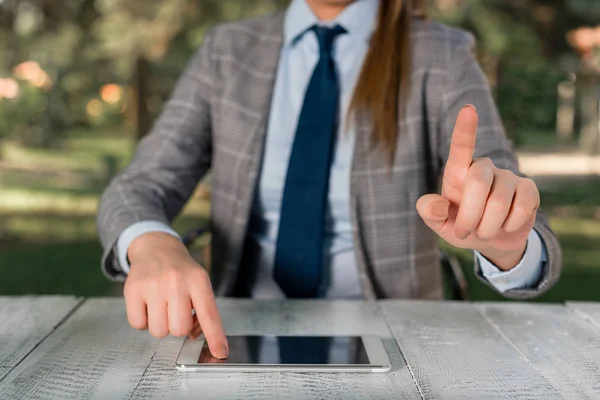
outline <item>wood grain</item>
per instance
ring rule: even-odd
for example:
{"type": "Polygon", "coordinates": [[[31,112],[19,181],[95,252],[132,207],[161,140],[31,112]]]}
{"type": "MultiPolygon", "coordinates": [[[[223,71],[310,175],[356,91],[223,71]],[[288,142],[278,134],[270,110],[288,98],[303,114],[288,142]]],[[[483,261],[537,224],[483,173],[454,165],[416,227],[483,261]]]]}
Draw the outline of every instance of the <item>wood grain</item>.
{"type": "Polygon", "coordinates": [[[460,398],[473,399],[553,399],[562,398],[558,392],[491,326],[484,319],[470,303],[447,303],[416,301],[385,301],[380,304],[383,311],[422,393],[425,399],[456,399],[460,398]]]}
{"type": "Polygon", "coordinates": [[[221,300],[219,305],[227,334],[259,334],[267,332],[273,334],[332,334],[349,335],[372,334],[387,337],[385,344],[393,359],[394,371],[388,374],[316,374],[282,373],[249,374],[237,373],[181,373],[172,368],[181,344],[181,340],[169,339],[162,342],[134,395],[135,399],[149,398],[188,399],[196,398],[211,399],[238,398],[267,399],[369,399],[422,399],[375,303],[347,302],[264,302],[221,300]]]}
{"type": "Polygon", "coordinates": [[[0,381],[5,374],[1,369],[5,367],[12,368],[17,364],[57,326],[82,300],[71,297],[0,297],[0,381]]]}
{"type": "Polygon", "coordinates": [[[0,399],[88,399],[129,398],[147,367],[160,342],[150,337],[147,332],[139,332],[130,328],[126,320],[124,302],[120,299],[97,299],[87,301],[49,337],[44,341],[0,383],[0,399]]]}
{"type": "Polygon", "coordinates": [[[477,306],[482,314],[541,375],[567,399],[600,399],[600,328],[581,318],[562,305],[544,305],[504,303],[502,304],[482,304],[477,306]]]}
{"type": "Polygon", "coordinates": [[[600,303],[578,302],[567,302],[567,307],[577,314],[581,317],[586,319],[591,322],[600,327],[600,303]]]}
{"type": "Polygon", "coordinates": [[[128,327],[123,299],[96,299],[87,301],[65,320],[66,316],[79,304],[77,298],[0,298],[0,354],[10,365],[0,364],[0,400],[30,398],[57,399],[153,398],[176,399],[204,398],[301,399],[309,398],[330,399],[460,398],[511,399],[600,398],[600,305],[585,303],[570,303],[568,309],[561,306],[506,303],[471,304],[412,301],[388,301],[379,303],[340,301],[258,302],[247,300],[220,299],[219,304],[227,334],[329,334],[350,335],[373,334],[382,336],[394,367],[390,374],[209,373],[179,372],[173,367],[183,339],[154,339],[146,332],[138,332],[128,327]]]}
{"type": "Polygon", "coordinates": [[[385,399],[405,398],[410,399],[422,399],[375,303],[347,302],[305,302],[293,303],[222,300],[220,306],[227,333],[248,334],[270,333],[325,334],[379,334],[387,337],[386,346],[393,359],[394,372],[387,374],[297,374],[185,373],[175,370],[174,364],[183,339],[169,338],[162,340],[152,339],[148,333],[134,331],[127,325],[123,300],[107,300],[97,299],[87,301],[58,329],[26,358],[0,385],[0,399],[42,398],[47,399],[163,398],[168,399],[204,398],[303,399],[307,398],[362,399],[366,398],[385,399]]]}
{"type": "Polygon", "coordinates": [[[6,376],[11,369],[11,367],[0,367],[0,381],[6,376]]]}

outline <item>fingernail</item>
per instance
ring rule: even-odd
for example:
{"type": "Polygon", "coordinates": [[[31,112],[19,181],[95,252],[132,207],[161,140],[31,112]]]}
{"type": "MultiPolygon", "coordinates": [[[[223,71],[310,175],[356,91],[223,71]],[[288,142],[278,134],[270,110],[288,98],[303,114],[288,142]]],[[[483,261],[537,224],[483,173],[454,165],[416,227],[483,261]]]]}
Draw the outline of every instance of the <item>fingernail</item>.
{"type": "Polygon", "coordinates": [[[463,108],[472,108],[475,112],[476,114],[477,112],[477,108],[472,104],[468,104],[463,108]]]}
{"type": "Polygon", "coordinates": [[[467,238],[470,234],[471,232],[462,228],[456,228],[455,231],[455,235],[456,235],[458,239],[463,240],[467,238]]]}
{"type": "Polygon", "coordinates": [[[227,346],[223,344],[221,347],[221,353],[222,357],[220,358],[224,359],[228,357],[228,348],[227,346]]]}
{"type": "Polygon", "coordinates": [[[219,348],[218,354],[214,354],[213,356],[218,359],[226,359],[228,356],[228,349],[226,345],[224,344],[222,344],[219,348]]]}
{"type": "Polygon", "coordinates": [[[444,202],[436,202],[432,207],[432,214],[437,217],[441,218],[445,218],[448,216],[449,204],[450,203],[444,202]]]}

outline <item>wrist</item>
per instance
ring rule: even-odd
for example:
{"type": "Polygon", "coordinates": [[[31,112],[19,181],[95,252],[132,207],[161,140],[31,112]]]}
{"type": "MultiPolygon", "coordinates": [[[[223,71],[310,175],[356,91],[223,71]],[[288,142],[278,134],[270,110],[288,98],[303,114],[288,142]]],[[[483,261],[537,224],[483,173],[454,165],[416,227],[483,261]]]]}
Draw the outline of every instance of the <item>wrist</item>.
{"type": "Polygon", "coordinates": [[[520,263],[524,256],[526,251],[527,246],[527,242],[523,245],[514,250],[507,250],[491,249],[479,251],[482,255],[501,270],[506,272],[512,270],[520,263]]]}
{"type": "Polygon", "coordinates": [[[182,247],[185,248],[185,247],[179,238],[167,233],[156,231],[158,232],[149,232],[138,237],[131,242],[127,251],[127,256],[130,263],[135,263],[136,260],[150,253],[156,254],[157,252],[167,251],[165,252],[176,251],[180,251],[182,247]]]}

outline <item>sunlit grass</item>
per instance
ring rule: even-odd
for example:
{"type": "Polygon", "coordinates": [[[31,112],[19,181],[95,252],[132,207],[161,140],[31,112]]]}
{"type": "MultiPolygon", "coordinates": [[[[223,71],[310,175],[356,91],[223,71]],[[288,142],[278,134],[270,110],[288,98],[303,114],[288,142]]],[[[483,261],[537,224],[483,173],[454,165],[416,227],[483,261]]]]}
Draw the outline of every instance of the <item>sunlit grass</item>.
{"type": "Polygon", "coordinates": [[[590,219],[580,219],[558,218],[551,218],[551,225],[554,231],[559,235],[570,236],[568,235],[577,236],[582,236],[590,240],[594,240],[600,243],[600,220],[590,219]]]}
{"type": "Polygon", "coordinates": [[[3,188],[0,198],[0,213],[42,213],[73,214],[77,215],[84,214],[90,215],[96,212],[98,201],[98,196],[80,196],[67,193],[48,193],[27,189],[7,189],[3,188]]]}
{"type": "MultiPolygon", "coordinates": [[[[23,189],[2,189],[2,193],[0,197],[0,214],[5,214],[42,213],[60,215],[95,215],[99,200],[99,195],[76,195],[69,193],[46,193],[42,191],[23,189]]],[[[210,207],[210,203],[206,201],[198,199],[194,199],[187,204],[183,211],[185,215],[192,217],[204,217],[209,213],[210,207]]]]}
{"type": "MultiPolygon", "coordinates": [[[[600,249],[598,245],[600,238],[600,221],[587,219],[551,218],[551,226],[558,236],[563,255],[563,267],[561,277],[558,283],[548,292],[533,301],[548,302],[563,302],[569,300],[594,301],[600,301],[600,292],[599,288],[600,276],[600,249]]],[[[501,295],[479,281],[475,276],[473,270],[473,259],[471,252],[460,250],[450,249],[445,245],[446,250],[455,252],[459,257],[468,282],[470,299],[480,301],[500,301],[504,299],[501,295]]]]}
{"type": "Polygon", "coordinates": [[[108,281],[102,274],[100,268],[101,248],[97,240],[76,239],[76,241],[58,242],[13,240],[0,242],[0,250],[2,254],[0,258],[0,295],[47,294],[69,294],[91,296],[117,295],[122,293],[119,286],[108,281]]]}
{"type": "MultiPolygon", "coordinates": [[[[553,131],[543,130],[527,129],[517,133],[518,138],[517,142],[519,150],[539,152],[541,151],[556,150],[559,146],[563,148],[567,145],[564,143],[560,143],[557,139],[556,133],[553,131]]],[[[572,144],[574,147],[575,143],[572,144]]]]}
{"type": "Polygon", "coordinates": [[[3,143],[3,161],[33,168],[38,167],[42,170],[72,171],[93,172],[102,173],[106,167],[107,157],[115,158],[117,167],[123,167],[134,151],[134,143],[131,137],[123,133],[115,135],[108,136],[101,131],[83,136],[76,136],[65,141],[56,148],[52,149],[35,149],[21,147],[18,143],[10,141],[3,143]]]}
{"type": "MultiPolygon", "coordinates": [[[[119,294],[119,287],[110,283],[101,275],[99,265],[101,250],[98,243],[95,217],[99,196],[107,181],[107,156],[115,160],[117,169],[123,167],[130,158],[132,147],[130,139],[125,135],[104,136],[84,132],[72,135],[59,149],[47,150],[24,149],[13,143],[4,144],[4,159],[0,165],[0,294],[57,293],[88,295],[119,294]]],[[[551,218],[551,223],[561,242],[564,256],[563,275],[558,285],[538,301],[559,302],[566,300],[600,300],[600,249],[597,244],[600,240],[600,180],[565,180],[550,188],[543,187],[542,206],[551,218]]],[[[206,223],[210,209],[209,201],[193,199],[173,225],[181,235],[206,223]]],[[[500,300],[501,296],[477,280],[473,274],[471,253],[463,251],[459,253],[469,284],[471,300],[500,300]]]]}
{"type": "MultiPolygon", "coordinates": [[[[4,143],[3,158],[0,163],[0,295],[37,294],[71,294],[93,296],[121,294],[121,287],[108,281],[100,272],[101,247],[98,241],[95,217],[99,197],[107,181],[109,172],[108,157],[117,162],[112,167],[119,169],[125,166],[131,156],[132,142],[127,136],[102,137],[102,133],[84,132],[65,141],[60,148],[47,150],[25,149],[14,143],[4,143]]],[[[174,224],[175,230],[182,234],[205,224],[210,207],[209,202],[195,198],[186,207],[182,215],[174,224]]]]}
{"type": "MultiPolygon", "coordinates": [[[[9,209],[0,207],[0,240],[8,238],[20,238],[24,240],[49,241],[72,241],[97,238],[97,229],[95,221],[97,198],[88,198],[78,199],[66,196],[60,202],[35,204],[35,207],[9,209]]],[[[195,200],[188,204],[174,224],[174,228],[182,234],[196,228],[207,220],[210,209],[209,201],[195,200]]],[[[28,199],[25,195],[22,199],[28,199]]],[[[39,196],[33,196],[34,200],[39,196]]],[[[53,196],[48,196],[47,200],[53,196]]]]}

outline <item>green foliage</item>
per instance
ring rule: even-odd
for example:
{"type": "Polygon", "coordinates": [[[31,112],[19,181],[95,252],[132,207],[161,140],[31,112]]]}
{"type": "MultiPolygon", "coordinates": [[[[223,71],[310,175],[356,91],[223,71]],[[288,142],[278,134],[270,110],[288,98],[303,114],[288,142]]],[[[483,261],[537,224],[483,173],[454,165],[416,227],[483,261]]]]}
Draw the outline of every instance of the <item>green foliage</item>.
{"type": "Polygon", "coordinates": [[[585,18],[588,18],[593,21],[597,22],[600,17],[600,2],[593,0],[567,0],[566,3],[567,7],[573,12],[585,18]]]}
{"type": "Polygon", "coordinates": [[[0,245],[3,256],[0,260],[0,293],[7,295],[45,294],[52,295],[63,294],[87,296],[98,296],[117,295],[122,292],[116,284],[110,282],[101,275],[99,261],[102,251],[97,240],[93,239],[85,242],[53,243],[18,242],[5,242],[0,245]],[[27,266],[27,268],[19,268],[14,266],[27,266]]]}
{"type": "Polygon", "coordinates": [[[22,143],[30,145],[42,145],[47,144],[49,139],[46,134],[47,130],[52,124],[51,117],[46,113],[49,99],[45,92],[41,89],[24,82],[19,84],[20,96],[16,99],[0,99],[0,137],[11,137],[18,138],[22,143]]]}
{"type": "MultiPolygon", "coordinates": [[[[600,199],[600,188],[597,178],[576,180],[569,178],[564,181],[556,181],[552,187],[541,189],[542,206],[545,212],[550,215],[550,222],[560,241],[563,253],[563,269],[560,280],[556,286],[547,293],[535,300],[541,302],[554,302],[561,303],[568,300],[575,301],[600,301],[600,293],[597,289],[597,281],[600,277],[600,270],[597,263],[600,253],[597,244],[600,239],[600,224],[598,224],[600,199]]],[[[469,292],[471,300],[482,301],[493,301],[504,300],[501,296],[486,285],[482,284],[474,275],[472,254],[467,251],[452,249],[444,245],[445,250],[456,252],[461,259],[463,268],[469,284],[469,292]]]]}
{"type": "Polygon", "coordinates": [[[532,129],[550,131],[554,129],[556,119],[557,101],[557,84],[568,77],[566,73],[556,62],[550,62],[541,54],[542,40],[526,27],[522,26],[513,28],[507,42],[509,51],[501,59],[498,74],[498,80],[496,90],[498,106],[507,129],[517,143],[521,140],[521,135],[532,129]]]}
{"type": "MultiPolygon", "coordinates": [[[[2,0],[0,4],[0,78],[16,78],[13,69],[25,61],[35,60],[50,78],[51,86],[38,87],[23,79],[18,79],[20,95],[17,99],[0,99],[0,137],[9,141],[3,145],[6,164],[20,166],[14,169],[0,169],[0,252],[0,294],[40,293],[94,295],[119,294],[119,289],[102,278],[98,263],[101,251],[96,239],[94,216],[99,194],[108,177],[128,161],[133,144],[126,136],[124,126],[131,130],[131,105],[128,96],[134,84],[136,59],[143,57],[150,60],[147,103],[153,115],[158,113],[187,61],[201,43],[208,28],[214,24],[265,13],[285,5],[289,0],[2,0]],[[104,101],[100,93],[105,84],[118,84],[124,91],[123,97],[114,102],[104,101]],[[26,145],[54,149],[22,148],[26,145]]],[[[523,138],[534,147],[544,140],[542,135],[525,132],[543,132],[553,127],[556,104],[556,84],[565,74],[563,58],[571,54],[564,35],[571,29],[584,25],[597,25],[600,20],[599,0],[520,1],[512,0],[436,0],[435,3],[451,3],[455,6],[433,14],[435,18],[472,31],[478,39],[478,56],[495,90],[500,111],[513,138],[523,138]]],[[[599,186],[594,182],[543,193],[544,204],[563,243],[566,263],[561,283],[542,300],[549,301],[572,299],[599,300],[598,281],[598,195],[590,193],[590,188],[599,186]]],[[[176,223],[176,229],[182,233],[201,224],[206,219],[208,204],[191,201],[186,215],[176,223]]],[[[496,299],[496,295],[477,281],[468,268],[473,300],[496,299]]]]}
{"type": "MultiPolygon", "coordinates": [[[[150,60],[150,76],[146,78],[147,96],[143,101],[153,118],[158,114],[176,79],[192,54],[201,43],[207,29],[214,24],[262,14],[285,6],[289,0],[55,0],[4,0],[0,6],[0,78],[10,77],[15,66],[27,60],[37,61],[54,82],[51,90],[35,92],[26,87],[17,101],[0,100],[0,135],[18,137],[26,144],[47,146],[61,138],[62,131],[81,126],[107,127],[123,124],[126,120],[130,129],[135,125],[134,97],[125,99],[116,106],[102,101],[98,92],[104,84],[116,83],[127,89],[134,86],[137,59],[144,58],[150,60]],[[89,101],[93,101],[91,110],[102,110],[98,113],[89,114],[89,101]],[[43,102],[44,95],[46,107],[40,112],[43,102]],[[95,100],[103,102],[99,107],[95,100]]],[[[556,85],[565,75],[563,60],[571,51],[564,37],[569,30],[587,24],[596,24],[600,17],[600,3],[596,0],[563,0],[555,2],[536,0],[525,2],[498,0],[432,0],[433,5],[443,6],[443,13],[433,7],[433,17],[474,32],[478,40],[478,54],[483,67],[496,91],[500,110],[509,132],[517,141],[521,132],[531,129],[551,129],[554,123],[556,104],[556,85]]]]}
{"type": "Polygon", "coordinates": [[[148,95],[142,102],[147,103],[153,118],[159,112],[177,77],[192,54],[201,43],[206,29],[215,23],[242,18],[274,10],[284,4],[285,0],[78,0],[54,0],[50,3],[44,0],[4,0],[0,5],[0,78],[13,77],[12,69],[24,61],[36,61],[50,77],[53,83],[51,90],[42,91],[23,86],[20,99],[10,101],[0,98],[0,136],[18,137],[24,144],[39,146],[52,146],[60,139],[64,130],[83,126],[108,127],[119,125],[128,119],[130,129],[134,126],[135,104],[129,90],[134,84],[136,62],[140,57],[151,61],[150,75],[147,79],[148,95]],[[118,84],[128,92],[118,104],[108,103],[100,98],[99,92],[104,84],[118,84]]]}
{"type": "Polygon", "coordinates": [[[560,81],[564,79],[564,73],[533,57],[526,63],[516,59],[507,61],[502,67],[501,83],[497,88],[497,102],[507,130],[518,143],[522,140],[521,136],[532,129],[547,131],[553,131],[556,119],[557,101],[556,87],[560,81]]]}
{"type": "MultiPolygon", "coordinates": [[[[544,4],[537,4],[528,8],[524,2],[507,2],[503,0],[464,1],[462,6],[436,16],[449,23],[472,31],[476,35],[478,45],[477,54],[494,90],[499,110],[509,135],[517,145],[524,140],[522,136],[532,130],[540,130],[553,131],[556,121],[557,99],[557,84],[567,78],[569,72],[560,61],[567,53],[552,54],[551,47],[559,44],[547,42],[555,39],[544,36],[543,31],[549,23],[558,23],[554,19],[560,17],[561,6],[557,2],[552,6],[544,4]]],[[[562,41],[566,33],[566,27],[561,25],[562,33],[562,41]]],[[[591,2],[580,0],[580,6],[591,2]]]]}

